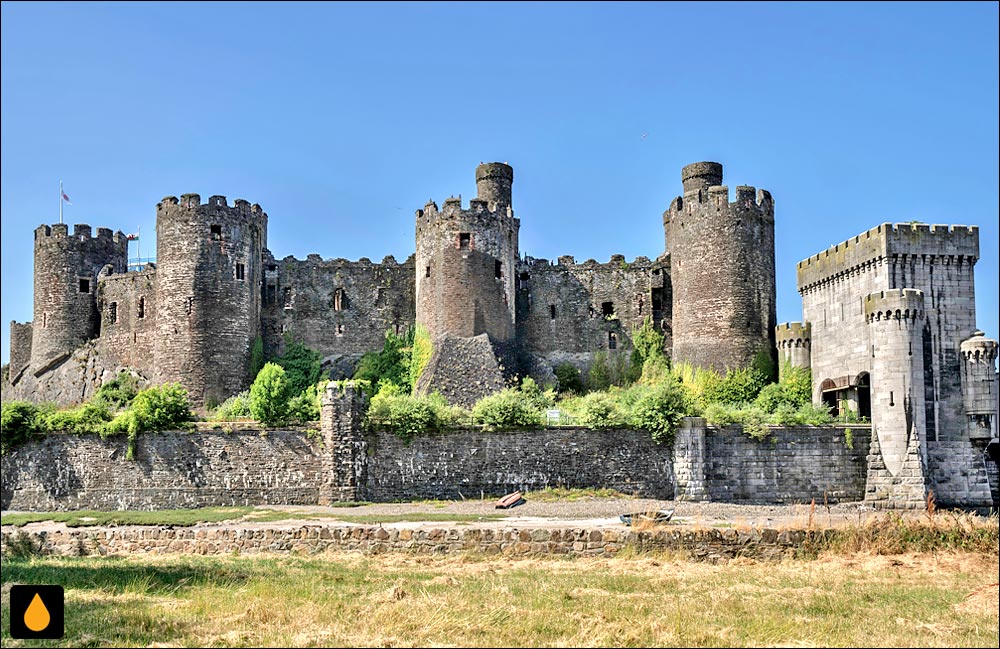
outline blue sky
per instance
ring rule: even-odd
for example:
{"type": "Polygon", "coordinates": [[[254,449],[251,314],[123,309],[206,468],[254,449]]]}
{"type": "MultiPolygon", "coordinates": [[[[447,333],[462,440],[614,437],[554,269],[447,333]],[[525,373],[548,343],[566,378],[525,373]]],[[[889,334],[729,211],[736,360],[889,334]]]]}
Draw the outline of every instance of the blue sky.
{"type": "Polygon", "coordinates": [[[163,196],[192,192],[258,201],[270,215],[269,248],[277,255],[405,259],[414,249],[413,210],[453,194],[475,195],[474,168],[481,161],[508,161],[515,169],[514,206],[521,225],[521,251],[536,257],[608,260],[612,254],[655,257],[663,251],[661,214],[680,191],[680,167],[708,159],[725,164],[725,183],[765,187],[775,196],[778,321],[800,320],[802,307],[795,286],[795,262],[885,221],[980,225],[981,259],[976,267],[978,322],[991,337],[998,335],[998,49],[998,4],[679,4],[266,4],[59,4],[3,3],[0,160],[2,358],[9,358],[8,322],[32,317],[32,229],[58,220],[58,180],[74,203],[64,209],[66,221],[142,232],[142,253],[154,250],[155,203],[163,196]]]}

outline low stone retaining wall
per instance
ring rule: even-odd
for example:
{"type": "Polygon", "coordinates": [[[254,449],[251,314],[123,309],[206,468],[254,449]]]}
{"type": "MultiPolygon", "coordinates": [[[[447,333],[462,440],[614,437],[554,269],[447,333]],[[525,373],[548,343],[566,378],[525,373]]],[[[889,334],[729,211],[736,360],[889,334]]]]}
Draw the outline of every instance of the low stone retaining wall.
{"type": "Polygon", "coordinates": [[[808,537],[807,531],[764,529],[715,529],[701,530],[664,528],[636,531],[628,529],[586,528],[489,528],[392,528],[377,526],[348,526],[302,525],[278,529],[130,527],[44,531],[3,530],[1,539],[4,553],[29,543],[42,554],[62,556],[161,554],[227,555],[269,553],[309,555],[328,551],[346,551],[373,554],[400,551],[422,554],[448,554],[471,552],[509,556],[552,555],[581,556],[612,556],[627,548],[639,551],[682,551],[692,560],[715,562],[746,556],[757,560],[778,560],[792,556],[808,537]]]}

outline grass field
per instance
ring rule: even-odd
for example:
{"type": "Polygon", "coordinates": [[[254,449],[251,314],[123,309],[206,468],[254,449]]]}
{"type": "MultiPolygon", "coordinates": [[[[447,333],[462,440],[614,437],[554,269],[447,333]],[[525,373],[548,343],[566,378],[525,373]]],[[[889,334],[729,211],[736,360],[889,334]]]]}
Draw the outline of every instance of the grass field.
{"type": "Polygon", "coordinates": [[[472,556],[448,557],[330,555],[318,557],[171,557],[3,559],[3,646],[308,646],[312,645],[391,646],[666,646],[827,645],[850,646],[998,646],[997,555],[978,553],[937,553],[858,557],[839,555],[774,564],[737,562],[716,566],[651,555],[602,559],[506,559],[472,556]],[[9,592],[11,583],[56,583],[67,588],[67,634],[63,640],[22,642],[9,637],[9,592]]]}

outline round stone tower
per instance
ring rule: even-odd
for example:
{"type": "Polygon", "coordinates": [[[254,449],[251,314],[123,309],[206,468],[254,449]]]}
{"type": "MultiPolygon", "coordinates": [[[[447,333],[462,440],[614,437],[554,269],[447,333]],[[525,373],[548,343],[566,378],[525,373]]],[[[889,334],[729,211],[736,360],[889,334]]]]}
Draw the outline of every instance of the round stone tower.
{"type": "Polygon", "coordinates": [[[776,346],[778,351],[779,371],[779,380],[781,374],[789,368],[800,368],[811,369],[811,327],[810,323],[791,322],[778,325],[775,329],[776,346]]]}
{"type": "Polygon", "coordinates": [[[34,232],[34,311],[32,329],[31,364],[34,372],[39,373],[83,343],[99,334],[99,321],[96,299],[98,274],[105,265],[110,265],[115,273],[126,273],[128,256],[127,239],[124,234],[99,227],[96,238],[92,236],[92,226],[76,223],[71,236],[65,223],[39,226],[34,232]]]}
{"type": "Polygon", "coordinates": [[[212,196],[207,204],[201,204],[199,194],[184,194],[179,201],[173,196],[165,197],[157,206],[157,339],[153,350],[157,383],[179,382],[186,386],[194,403],[218,402],[246,388],[248,383],[250,349],[260,329],[262,257],[266,244],[267,216],[260,206],[240,199],[230,208],[224,196],[212,196]]]}
{"type": "Polygon", "coordinates": [[[759,353],[775,359],[775,324],[774,206],[769,192],[748,186],[737,186],[735,202],[729,202],[728,187],[722,185],[722,165],[714,162],[698,162],[682,168],[683,196],[675,199],[663,216],[666,250],[670,255],[673,320],[673,360],[718,370],[749,366],[759,353]]]}
{"type": "Polygon", "coordinates": [[[514,335],[515,294],[514,269],[518,256],[519,219],[514,217],[511,205],[512,168],[504,163],[481,164],[476,171],[478,196],[470,201],[468,209],[462,209],[461,198],[448,198],[441,209],[432,201],[416,213],[416,322],[426,328],[432,339],[446,334],[469,338],[486,332],[496,343],[511,340],[514,335]]]}
{"type": "Polygon", "coordinates": [[[966,416],[967,430],[970,439],[989,439],[997,436],[996,412],[997,408],[997,390],[995,365],[998,353],[998,341],[986,338],[984,332],[976,331],[972,337],[962,342],[960,348],[962,363],[962,384],[964,408],[966,416]]]}
{"type": "Polygon", "coordinates": [[[925,454],[925,429],[923,345],[924,299],[923,292],[915,289],[893,289],[871,294],[865,297],[863,306],[871,343],[871,388],[872,422],[885,467],[906,492],[902,501],[923,502],[923,476],[917,475],[902,475],[900,471],[908,460],[915,463],[919,475],[921,463],[915,453],[925,454]]]}

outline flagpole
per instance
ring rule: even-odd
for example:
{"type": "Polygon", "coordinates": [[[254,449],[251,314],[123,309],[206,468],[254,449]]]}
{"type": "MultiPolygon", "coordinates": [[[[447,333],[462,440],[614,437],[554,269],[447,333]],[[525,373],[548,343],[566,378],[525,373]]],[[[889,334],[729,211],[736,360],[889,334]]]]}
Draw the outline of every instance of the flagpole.
{"type": "Polygon", "coordinates": [[[63,183],[60,179],[59,194],[59,208],[60,224],[64,223],[63,222],[63,183]]]}

